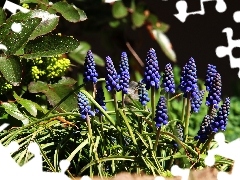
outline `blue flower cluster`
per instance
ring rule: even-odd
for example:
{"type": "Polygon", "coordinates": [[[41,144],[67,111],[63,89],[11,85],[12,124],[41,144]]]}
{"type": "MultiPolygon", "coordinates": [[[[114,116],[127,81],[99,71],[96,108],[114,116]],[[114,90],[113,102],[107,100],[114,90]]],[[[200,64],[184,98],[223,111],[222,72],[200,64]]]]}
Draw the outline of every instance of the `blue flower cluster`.
{"type": "Polygon", "coordinates": [[[159,88],[160,80],[159,67],[157,57],[154,49],[152,48],[148,51],[147,55],[145,69],[143,82],[146,84],[146,89],[149,90],[151,86],[152,87],[155,87],[157,89],[159,88]]]}
{"type": "Polygon", "coordinates": [[[228,122],[228,117],[230,110],[230,98],[226,98],[224,102],[217,113],[216,114],[216,109],[213,108],[211,114],[205,116],[198,132],[197,136],[195,136],[195,140],[199,140],[202,143],[206,142],[206,141],[211,133],[216,133],[220,131],[218,130],[224,131],[226,130],[227,120],[228,122]]]}
{"type": "MultiPolygon", "coordinates": [[[[221,77],[214,65],[208,64],[205,82],[206,89],[209,93],[206,99],[206,104],[212,112],[205,116],[201,124],[200,129],[194,139],[202,143],[206,142],[210,135],[219,131],[225,131],[228,119],[230,108],[230,99],[226,98],[224,102],[218,110],[218,105],[221,100],[221,90],[222,86],[221,77]]],[[[105,64],[106,70],[106,89],[109,91],[122,91],[123,94],[130,94],[131,87],[130,78],[129,65],[127,53],[122,51],[118,74],[115,68],[112,59],[107,55],[105,64]]],[[[185,98],[190,94],[191,108],[191,113],[197,113],[199,110],[202,103],[205,92],[205,90],[199,90],[197,83],[197,71],[195,61],[192,56],[182,69],[181,73],[179,89],[183,92],[185,98]]],[[[160,77],[158,61],[154,48],[151,48],[147,53],[146,62],[143,80],[138,83],[138,94],[139,102],[145,107],[150,100],[148,96],[148,90],[151,88],[159,89],[160,85],[160,77]]],[[[154,120],[157,128],[161,128],[164,125],[168,125],[168,120],[167,99],[161,95],[158,101],[156,108],[154,120]]],[[[84,82],[92,82],[96,85],[97,81],[98,75],[95,69],[95,64],[92,53],[89,49],[85,58],[84,69],[84,82]]],[[[174,76],[172,67],[170,63],[165,66],[162,83],[166,93],[175,94],[175,89],[174,76]]],[[[79,110],[82,119],[86,119],[88,115],[94,117],[94,113],[91,109],[88,99],[81,91],[78,95],[78,102],[79,110]]],[[[103,90],[101,87],[97,89],[95,99],[102,108],[106,111],[106,105],[103,90]]],[[[176,125],[177,135],[180,140],[183,141],[183,126],[178,122],[176,125]]],[[[100,111],[94,106],[96,113],[102,115],[100,111]]],[[[175,147],[177,147],[177,143],[173,141],[175,147]]]]}
{"type": "Polygon", "coordinates": [[[130,78],[129,68],[128,59],[126,52],[122,52],[121,57],[121,59],[119,67],[119,71],[118,76],[119,80],[120,90],[124,93],[122,94],[127,94],[128,92],[128,90],[130,78]]]}
{"type": "MultiPolygon", "coordinates": [[[[97,88],[96,96],[95,99],[98,104],[106,111],[106,103],[104,102],[105,100],[104,93],[102,87],[98,87],[100,88],[97,88]]],[[[95,112],[100,115],[102,115],[102,114],[96,106],[95,108],[95,112]]]]}
{"type": "Polygon", "coordinates": [[[98,73],[96,71],[95,67],[96,65],[91,51],[90,49],[87,53],[86,58],[85,56],[84,71],[83,78],[84,76],[83,82],[87,83],[88,82],[92,82],[96,84],[97,83],[98,73]]]}
{"type": "Polygon", "coordinates": [[[210,124],[211,121],[214,120],[214,117],[209,115],[206,115],[203,120],[201,124],[200,129],[197,134],[197,136],[195,136],[195,140],[199,140],[201,143],[205,143],[211,133],[210,124]]]}
{"type": "Polygon", "coordinates": [[[221,75],[218,73],[216,73],[213,80],[212,85],[210,87],[209,93],[206,99],[206,105],[212,107],[216,109],[218,109],[218,105],[221,100],[221,86],[222,88],[221,75]]]}
{"type": "Polygon", "coordinates": [[[166,98],[164,96],[160,96],[160,98],[156,107],[156,111],[154,121],[155,119],[156,125],[157,129],[158,128],[162,126],[162,125],[166,125],[168,122],[168,114],[166,102],[166,98]]]}
{"type": "Polygon", "coordinates": [[[183,68],[182,73],[181,71],[180,83],[179,87],[182,92],[184,93],[184,97],[187,97],[187,93],[191,93],[191,97],[194,98],[196,95],[197,97],[196,91],[198,90],[197,81],[197,71],[196,67],[195,60],[191,57],[184,67],[183,68]]]}
{"type": "Polygon", "coordinates": [[[80,92],[79,92],[77,96],[78,98],[78,102],[79,112],[80,114],[82,119],[87,119],[88,114],[90,116],[95,116],[94,112],[92,111],[91,110],[91,105],[90,107],[88,99],[84,93],[80,92]]]}
{"type": "Polygon", "coordinates": [[[172,93],[175,93],[175,87],[174,76],[172,67],[170,63],[169,63],[165,66],[164,75],[163,73],[163,78],[162,82],[165,90],[168,94],[168,92],[172,93]]]}
{"type": "Polygon", "coordinates": [[[147,91],[145,86],[143,82],[142,84],[141,80],[138,85],[138,92],[139,102],[144,106],[148,105],[147,104],[150,100],[150,99],[148,95],[148,91],[147,91]]]}
{"type": "Polygon", "coordinates": [[[226,130],[227,120],[228,122],[228,116],[230,112],[230,98],[226,98],[224,102],[219,109],[219,112],[218,110],[217,115],[211,123],[210,125],[211,127],[212,132],[213,132],[217,133],[219,130],[224,131],[226,130]]]}
{"type": "Polygon", "coordinates": [[[118,75],[115,68],[111,58],[108,55],[106,58],[106,69],[107,73],[105,78],[106,82],[106,86],[105,86],[108,91],[117,90],[115,91],[120,91],[121,89],[120,85],[119,84],[119,80],[118,75]]]}
{"type": "Polygon", "coordinates": [[[216,66],[209,64],[208,64],[206,76],[205,81],[206,90],[209,91],[210,91],[212,86],[214,77],[215,77],[217,72],[216,67],[216,66]]]}
{"type": "Polygon", "coordinates": [[[200,90],[202,91],[198,91],[196,96],[193,98],[191,98],[191,113],[194,113],[192,112],[196,113],[200,110],[200,106],[201,106],[205,91],[206,90],[200,90]]]}

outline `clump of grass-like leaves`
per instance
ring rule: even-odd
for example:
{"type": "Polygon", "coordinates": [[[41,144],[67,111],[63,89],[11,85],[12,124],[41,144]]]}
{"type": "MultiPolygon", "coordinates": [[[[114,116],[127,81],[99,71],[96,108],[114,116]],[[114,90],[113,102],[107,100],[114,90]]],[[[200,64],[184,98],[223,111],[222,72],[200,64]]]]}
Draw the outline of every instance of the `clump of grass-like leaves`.
{"type": "MultiPolygon", "coordinates": [[[[87,174],[92,175],[111,176],[122,171],[137,172],[144,172],[148,174],[170,176],[169,170],[174,163],[184,168],[199,168],[204,167],[204,158],[208,149],[214,145],[213,138],[214,134],[220,131],[225,131],[230,109],[230,99],[226,97],[221,105],[221,76],[213,65],[208,66],[206,78],[206,91],[198,86],[197,69],[195,60],[191,57],[181,71],[180,84],[175,84],[173,70],[171,64],[167,64],[161,77],[159,70],[160,60],[158,60],[155,50],[151,48],[147,54],[143,78],[139,83],[131,82],[127,53],[122,53],[119,68],[113,63],[110,57],[106,57],[106,78],[100,78],[97,72],[92,52],[88,51],[85,60],[82,85],[73,87],[66,95],[54,104],[53,108],[44,108],[29,100],[30,105],[35,107],[38,113],[35,117],[24,102],[27,100],[19,97],[15,106],[24,112],[29,123],[20,127],[11,129],[1,133],[0,142],[6,145],[15,139],[22,147],[13,155],[18,163],[23,164],[33,156],[25,150],[31,141],[37,142],[40,146],[44,161],[44,168],[48,171],[59,171],[59,161],[66,158],[72,162],[67,173],[71,176],[87,174]],[[208,111],[202,118],[198,133],[193,136],[189,135],[189,124],[193,113],[198,113],[204,101],[208,107],[208,111]],[[173,119],[175,115],[172,106],[172,101],[178,101],[183,110],[179,119],[173,119]],[[60,106],[71,98],[75,100],[71,107],[60,106]],[[91,89],[83,89],[88,84],[91,89]],[[73,110],[69,111],[63,110],[59,107],[73,110]],[[104,97],[111,97],[110,100],[104,97]]],[[[224,166],[220,166],[223,158],[217,158],[216,167],[222,170],[227,170],[232,163],[226,159],[224,166]]],[[[69,87],[66,81],[62,80],[63,85],[56,88],[64,88],[69,87]]],[[[45,93],[48,99],[50,94],[45,93]]]]}

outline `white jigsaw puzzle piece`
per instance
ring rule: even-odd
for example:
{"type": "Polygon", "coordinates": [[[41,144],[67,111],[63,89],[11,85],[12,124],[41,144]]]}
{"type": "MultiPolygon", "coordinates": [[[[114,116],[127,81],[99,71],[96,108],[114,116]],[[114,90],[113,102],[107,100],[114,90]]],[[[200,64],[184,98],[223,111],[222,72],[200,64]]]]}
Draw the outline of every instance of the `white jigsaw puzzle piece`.
{"type": "Polygon", "coordinates": [[[188,180],[190,169],[183,169],[178,167],[180,166],[177,165],[173,165],[171,168],[171,174],[174,176],[181,176],[182,178],[182,180],[188,180]]]}
{"type": "Polygon", "coordinates": [[[229,143],[225,143],[225,137],[223,133],[219,133],[215,135],[215,140],[218,144],[219,145],[217,148],[209,150],[208,153],[207,157],[205,159],[205,164],[209,166],[210,166],[214,165],[215,161],[215,160],[214,156],[217,155],[234,160],[234,163],[231,174],[224,172],[219,172],[217,176],[217,179],[219,180],[223,180],[227,179],[230,180],[234,180],[238,179],[239,174],[240,170],[240,158],[238,152],[239,154],[240,146],[240,138],[237,139],[229,143]]]}
{"type": "Polygon", "coordinates": [[[200,3],[201,8],[200,11],[188,12],[187,11],[188,6],[186,1],[182,0],[181,0],[176,3],[176,9],[178,10],[178,14],[174,14],[174,16],[180,20],[181,22],[185,22],[187,17],[190,15],[196,15],[194,14],[204,15],[205,13],[204,2],[215,1],[216,1],[216,4],[215,9],[220,13],[225,12],[227,8],[226,3],[225,4],[224,0],[201,0],[200,3]]]}
{"type": "MultiPolygon", "coordinates": [[[[218,46],[216,49],[216,55],[220,58],[224,57],[228,55],[229,57],[230,63],[230,67],[233,68],[239,68],[240,70],[240,58],[234,58],[232,54],[232,52],[233,48],[238,47],[240,48],[240,39],[234,40],[232,39],[233,35],[233,31],[232,28],[228,27],[222,30],[223,33],[226,33],[228,45],[227,47],[223,46],[218,46]]],[[[233,18],[236,23],[240,23],[240,11],[236,11],[233,15],[233,18]]],[[[238,76],[240,79],[240,71],[239,69],[238,76]]]]}

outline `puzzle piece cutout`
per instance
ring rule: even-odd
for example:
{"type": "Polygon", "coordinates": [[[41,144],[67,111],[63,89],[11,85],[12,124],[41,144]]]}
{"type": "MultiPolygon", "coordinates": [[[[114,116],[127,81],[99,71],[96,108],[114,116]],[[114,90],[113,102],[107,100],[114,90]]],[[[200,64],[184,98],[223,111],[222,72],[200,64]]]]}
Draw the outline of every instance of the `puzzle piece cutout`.
{"type": "MultiPolygon", "coordinates": [[[[61,160],[59,164],[60,169],[60,173],[58,172],[43,172],[42,166],[43,164],[41,153],[38,144],[33,142],[28,146],[28,151],[35,155],[34,156],[34,157],[25,164],[23,166],[19,166],[13,158],[12,159],[11,153],[17,151],[20,147],[18,143],[13,141],[7,147],[3,146],[0,142],[0,179],[3,179],[7,177],[10,179],[17,179],[32,180],[34,176],[38,179],[53,180],[51,179],[65,180],[69,180],[71,179],[64,174],[65,172],[68,168],[70,164],[71,163],[67,160],[61,160]]],[[[6,123],[0,126],[0,131],[4,130],[5,128],[9,126],[10,125],[6,123]]]]}
{"type": "Polygon", "coordinates": [[[190,171],[190,169],[182,169],[178,167],[180,166],[176,165],[173,165],[171,168],[171,174],[174,176],[181,176],[182,178],[182,180],[188,180],[189,175],[190,171]]]}
{"type": "MultiPolygon", "coordinates": [[[[231,174],[224,172],[218,172],[217,177],[218,180],[237,180],[239,175],[240,169],[240,158],[239,154],[240,148],[240,138],[228,143],[225,143],[225,137],[223,133],[217,133],[214,138],[217,143],[218,143],[218,147],[210,150],[209,149],[207,157],[205,159],[205,164],[208,166],[213,166],[215,162],[215,155],[219,155],[226,158],[234,160],[234,164],[233,165],[231,174]]],[[[171,172],[173,176],[181,176],[183,180],[188,180],[190,170],[188,169],[182,169],[178,167],[180,166],[175,165],[171,167],[171,172]]]]}
{"type": "Polygon", "coordinates": [[[208,151],[208,155],[205,159],[205,164],[209,166],[211,166],[215,163],[215,159],[214,156],[217,155],[234,160],[234,165],[233,165],[231,174],[230,174],[223,172],[219,172],[217,178],[219,179],[217,180],[222,180],[226,179],[230,180],[234,180],[238,179],[239,174],[240,170],[240,158],[238,152],[239,154],[240,146],[240,138],[237,139],[229,143],[225,143],[225,137],[223,133],[217,133],[214,138],[217,143],[218,143],[218,147],[214,149],[212,149],[208,151]]]}
{"type": "Polygon", "coordinates": [[[174,16],[182,22],[182,23],[186,21],[186,18],[190,15],[196,15],[194,14],[204,15],[205,13],[204,2],[215,1],[216,1],[216,4],[215,9],[220,13],[225,12],[227,8],[226,3],[225,4],[224,0],[201,0],[200,3],[201,7],[200,11],[191,12],[187,12],[187,10],[188,6],[186,1],[182,0],[181,0],[176,3],[176,9],[178,10],[178,14],[174,14],[174,16]]]}
{"type": "MultiPolygon", "coordinates": [[[[228,43],[228,47],[222,46],[218,46],[216,49],[216,55],[220,58],[225,57],[227,54],[229,57],[230,63],[230,67],[233,68],[240,68],[240,58],[234,58],[232,54],[232,52],[233,48],[237,47],[240,48],[240,39],[234,40],[232,39],[233,35],[233,31],[232,28],[228,27],[222,30],[223,33],[226,33],[228,43]]],[[[240,23],[240,11],[238,11],[233,14],[233,18],[236,23],[240,23]]],[[[240,71],[239,69],[238,76],[240,79],[240,71]]]]}

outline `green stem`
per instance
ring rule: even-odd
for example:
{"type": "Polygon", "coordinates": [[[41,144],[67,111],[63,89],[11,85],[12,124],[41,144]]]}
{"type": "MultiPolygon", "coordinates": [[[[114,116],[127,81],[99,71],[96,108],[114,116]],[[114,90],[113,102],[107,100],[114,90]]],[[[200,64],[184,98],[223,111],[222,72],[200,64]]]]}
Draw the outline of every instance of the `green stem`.
{"type": "Polygon", "coordinates": [[[118,106],[116,94],[116,92],[114,89],[113,94],[114,101],[116,116],[116,120],[117,124],[121,122],[119,122],[118,110],[118,106]]]}
{"type": "Polygon", "coordinates": [[[104,116],[100,115],[99,114],[99,118],[101,125],[101,134],[104,148],[104,152],[106,149],[106,144],[104,136],[105,137],[104,135],[103,124],[103,120],[104,116]]]}
{"type": "Polygon", "coordinates": [[[187,140],[188,134],[188,130],[189,124],[190,114],[191,106],[190,101],[191,93],[188,93],[187,96],[187,100],[186,115],[185,123],[184,132],[185,140],[187,140]]]}
{"type": "Polygon", "coordinates": [[[180,93],[176,95],[168,100],[169,101],[171,101],[180,96],[184,94],[182,93],[180,93]]]}
{"type": "Polygon", "coordinates": [[[200,152],[201,155],[205,150],[206,149],[207,149],[210,143],[214,137],[215,133],[211,133],[207,141],[202,148],[200,152]]]}
{"type": "Polygon", "coordinates": [[[157,130],[156,139],[154,146],[154,151],[157,152],[157,148],[160,137],[160,133],[161,129],[160,126],[157,130]]]}
{"type": "MultiPolygon", "coordinates": [[[[115,107],[116,117],[116,126],[119,127],[120,123],[119,116],[119,112],[117,100],[116,92],[114,89],[113,94],[115,107]]],[[[123,147],[122,131],[122,130],[120,127],[120,131],[119,138],[121,147],[123,147]]]]}
{"type": "Polygon", "coordinates": [[[139,126],[138,124],[140,134],[142,134],[143,128],[143,117],[142,116],[138,116],[138,118],[139,126]]]}
{"type": "Polygon", "coordinates": [[[156,87],[151,87],[151,101],[152,115],[152,126],[154,133],[156,130],[154,118],[155,116],[155,107],[156,109],[155,104],[155,89],[154,88],[156,87]]]}
{"type": "MultiPolygon", "coordinates": [[[[91,160],[95,160],[94,159],[92,155],[93,150],[94,146],[93,144],[94,142],[93,143],[92,131],[90,119],[89,115],[87,113],[87,120],[86,120],[88,128],[89,136],[89,140],[90,144],[89,142],[90,146],[89,157],[91,160]]],[[[90,177],[93,177],[93,169],[91,165],[90,170],[90,177]]]]}
{"type": "Polygon", "coordinates": [[[183,95],[183,100],[182,111],[182,115],[181,119],[184,124],[185,109],[186,104],[187,100],[183,95]]]}
{"type": "Polygon", "coordinates": [[[125,106],[124,99],[125,99],[125,95],[122,91],[122,108],[126,107],[125,106]]]}
{"type": "Polygon", "coordinates": [[[92,131],[90,119],[89,115],[87,115],[87,120],[86,120],[88,128],[88,132],[89,132],[90,139],[92,139],[92,131]]]}
{"type": "Polygon", "coordinates": [[[96,85],[97,84],[93,83],[93,99],[95,99],[96,93],[97,92],[96,85]]]}

